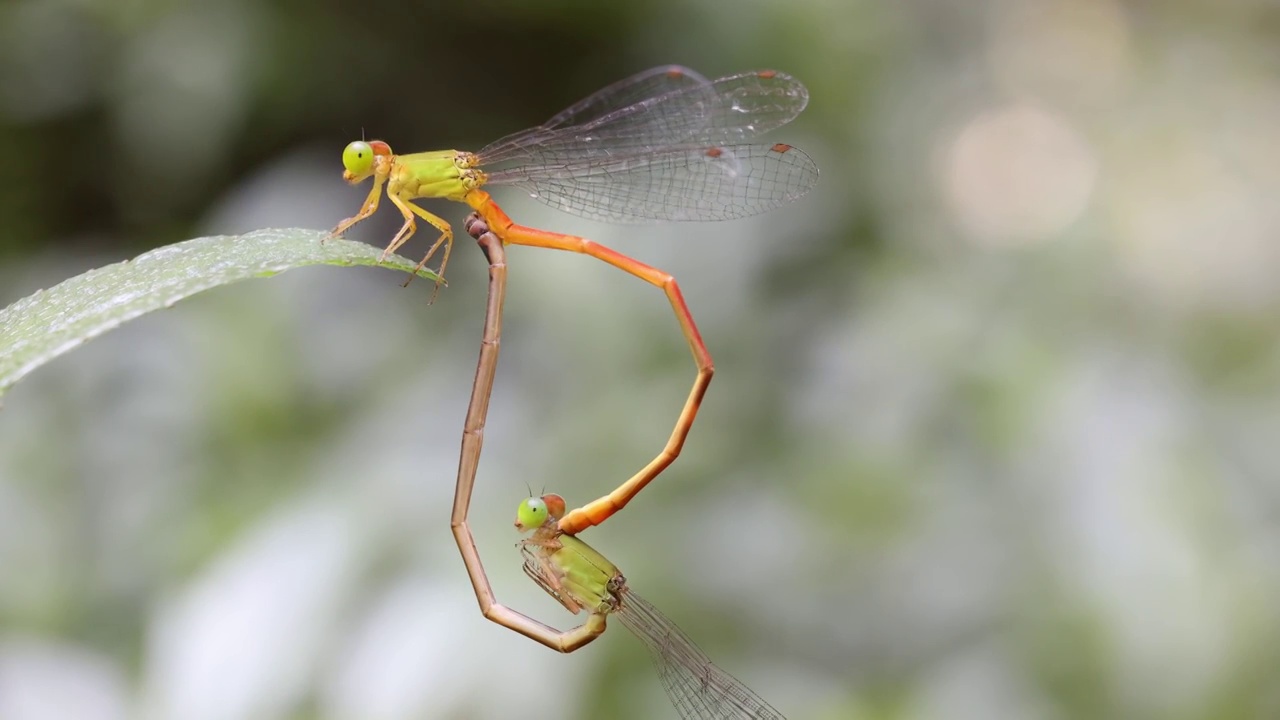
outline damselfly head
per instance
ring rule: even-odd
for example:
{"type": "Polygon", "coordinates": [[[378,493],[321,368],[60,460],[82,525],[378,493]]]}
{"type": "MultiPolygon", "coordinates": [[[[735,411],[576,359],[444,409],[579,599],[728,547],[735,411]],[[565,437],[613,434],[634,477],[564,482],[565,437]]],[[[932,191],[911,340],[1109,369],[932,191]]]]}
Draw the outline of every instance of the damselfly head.
{"type": "Polygon", "coordinates": [[[536,530],[550,522],[554,522],[564,515],[565,509],[565,501],[561,496],[554,494],[547,494],[541,497],[530,497],[522,501],[517,511],[517,517],[514,524],[518,531],[525,532],[536,530]]]}

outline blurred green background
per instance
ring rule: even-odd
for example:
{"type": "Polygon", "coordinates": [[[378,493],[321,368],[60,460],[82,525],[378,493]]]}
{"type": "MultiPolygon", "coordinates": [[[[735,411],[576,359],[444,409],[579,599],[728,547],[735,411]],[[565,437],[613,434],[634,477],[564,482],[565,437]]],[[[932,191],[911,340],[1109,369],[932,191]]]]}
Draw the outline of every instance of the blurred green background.
{"type": "MultiPolygon", "coordinates": [[[[823,169],[818,189],[796,204],[758,218],[722,224],[618,227],[567,217],[510,191],[497,198],[519,222],[594,238],[676,275],[716,361],[717,374],[682,458],[621,515],[584,535],[723,665],[793,719],[1220,719],[1280,717],[1280,283],[1280,29],[1280,5],[1254,0],[1124,3],[1117,0],[739,0],[396,2],[4,0],[0,15],[0,303],[86,270],[192,236],[291,225],[326,229],[355,212],[366,192],[340,182],[342,146],[364,134],[405,150],[472,148],[540,121],[604,85],[652,65],[682,62],[710,76],[772,66],[805,80],[813,98],[800,120],[768,137],[804,148],[823,169]]],[[[151,719],[674,718],[641,645],[616,629],[582,652],[562,657],[481,618],[448,529],[452,484],[483,314],[485,263],[463,236],[439,300],[383,270],[311,269],[213,292],[129,324],[40,370],[6,395],[0,417],[0,719],[151,719]]],[[[662,447],[695,372],[669,307],[658,291],[585,257],[512,247],[506,336],[471,518],[500,599],[562,628],[575,621],[520,573],[511,518],[528,485],[584,502],[626,478],[662,447]]],[[[353,235],[382,246],[399,224],[387,209],[353,235]]],[[[466,208],[435,202],[430,209],[459,224],[466,208]]]]}

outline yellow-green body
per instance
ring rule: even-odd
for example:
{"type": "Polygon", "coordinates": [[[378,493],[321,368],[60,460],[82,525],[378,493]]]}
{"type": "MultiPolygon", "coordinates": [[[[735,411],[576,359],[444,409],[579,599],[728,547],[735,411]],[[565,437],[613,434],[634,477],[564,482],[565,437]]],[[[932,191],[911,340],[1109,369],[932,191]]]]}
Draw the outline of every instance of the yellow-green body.
{"type": "Polygon", "coordinates": [[[561,548],[550,553],[547,559],[559,576],[564,592],[578,606],[591,613],[609,613],[616,609],[620,600],[614,589],[624,581],[619,570],[591,546],[573,536],[561,535],[558,539],[561,548]]]}
{"type": "Polygon", "coordinates": [[[406,200],[421,198],[438,198],[462,202],[467,192],[480,186],[484,181],[484,174],[474,167],[475,155],[455,150],[441,150],[393,156],[387,182],[387,193],[406,200]]]}
{"type": "Polygon", "coordinates": [[[714,665],[695,643],[659,611],[629,589],[619,569],[588,544],[559,530],[558,521],[565,514],[565,499],[549,493],[539,498],[528,498],[518,507],[515,527],[522,532],[533,531],[532,535],[521,542],[525,572],[541,587],[574,614],[585,609],[590,615],[587,622],[566,634],[564,642],[546,643],[555,649],[579,647],[605,631],[606,618],[616,618],[646,645],[654,660],[668,696],[684,720],[725,719],[784,720],[783,716],[738,680],[714,665]]]}
{"type": "Polygon", "coordinates": [[[467,194],[483,185],[487,177],[477,167],[478,160],[474,154],[455,150],[433,151],[396,156],[383,141],[356,141],[348,145],[343,154],[344,170],[343,179],[354,185],[369,177],[373,177],[373,186],[359,212],[341,223],[330,234],[339,235],[377,211],[384,185],[388,199],[398,208],[406,221],[382,254],[383,261],[416,231],[415,216],[424,220],[442,233],[418,265],[422,268],[443,243],[444,253],[437,275],[443,277],[452,245],[453,234],[448,222],[411,202],[415,199],[439,198],[467,203],[467,194]]]}
{"type": "Polygon", "coordinates": [[[520,543],[526,557],[525,570],[533,580],[575,614],[583,609],[594,615],[606,615],[620,608],[626,585],[625,579],[616,566],[591,546],[574,536],[561,533],[557,521],[564,513],[563,499],[556,495],[548,495],[541,498],[530,498],[523,502],[517,515],[516,527],[522,531],[533,530],[532,535],[520,543]]]}

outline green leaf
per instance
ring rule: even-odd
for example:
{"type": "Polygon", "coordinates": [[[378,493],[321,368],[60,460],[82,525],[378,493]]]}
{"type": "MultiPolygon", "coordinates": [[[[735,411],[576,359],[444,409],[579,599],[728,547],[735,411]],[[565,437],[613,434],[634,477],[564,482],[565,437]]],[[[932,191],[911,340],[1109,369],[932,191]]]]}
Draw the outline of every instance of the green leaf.
{"type": "MultiPolygon", "coordinates": [[[[0,311],[0,394],[29,372],[86,341],[150,311],[165,308],[200,291],[252,278],[269,277],[293,268],[315,265],[377,266],[381,250],[370,245],[337,238],[320,243],[327,233],[300,229],[268,229],[242,235],[197,238],[152,250],[133,259],[92,270],[21,299],[0,311]]],[[[417,263],[393,254],[382,266],[411,273],[417,263]]],[[[430,283],[438,276],[426,270],[418,272],[430,283]]]]}

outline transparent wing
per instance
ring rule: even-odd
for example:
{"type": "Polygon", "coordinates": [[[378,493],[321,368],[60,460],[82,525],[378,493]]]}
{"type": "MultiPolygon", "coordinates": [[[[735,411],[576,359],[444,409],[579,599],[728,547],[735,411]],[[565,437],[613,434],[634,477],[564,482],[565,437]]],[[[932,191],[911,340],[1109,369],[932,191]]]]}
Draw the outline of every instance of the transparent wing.
{"type": "Polygon", "coordinates": [[[478,153],[481,165],[486,166],[507,162],[559,165],[588,156],[608,157],[621,152],[638,154],[675,145],[716,145],[739,144],[756,135],[788,123],[807,106],[808,94],[803,84],[791,76],[775,71],[756,71],[727,76],[707,84],[681,71],[673,76],[650,71],[606,89],[556,116],[546,125],[496,141],[478,153]],[[650,92],[659,92],[611,110],[612,102],[629,101],[650,92]]]}
{"type": "Polygon", "coordinates": [[[480,151],[478,159],[492,184],[518,185],[548,204],[579,215],[614,221],[725,219],[755,214],[800,196],[816,182],[817,168],[807,156],[786,145],[749,145],[749,139],[793,120],[807,105],[808,93],[801,82],[775,70],[740,73],[709,82],[682,67],[654,69],[610,86],[552,118],[544,125],[503,138],[480,151]],[[712,207],[720,201],[733,207],[712,207]]]}
{"type": "Polygon", "coordinates": [[[644,71],[606,87],[554,116],[541,127],[554,128],[585,124],[640,102],[672,93],[697,91],[707,98],[715,97],[714,83],[701,74],[689,68],[677,65],[666,65],[644,71]]]}
{"type": "Polygon", "coordinates": [[[704,104],[708,108],[716,95],[712,82],[692,69],[676,65],[667,65],[646,70],[606,87],[559,113],[541,125],[506,136],[488,145],[480,154],[500,157],[541,138],[552,135],[554,131],[565,127],[586,124],[618,110],[648,99],[662,96],[672,92],[697,90],[705,94],[704,104]]]}
{"type": "Polygon", "coordinates": [[[771,145],[701,146],[675,146],[654,150],[642,155],[625,154],[606,158],[589,157],[558,165],[526,165],[489,173],[489,184],[517,185],[545,204],[579,216],[613,222],[640,222],[650,220],[724,220],[755,215],[796,200],[817,184],[818,168],[809,156],[797,148],[782,143],[771,145]]]}
{"type": "Polygon", "coordinates": [[[697,645],[650,604],[628,589],[624,594],[621,607],[612,615],[646,644],[668,696],[683,720],[785,720],[784,716],[739,681],[713,664],[697,645]]]}

